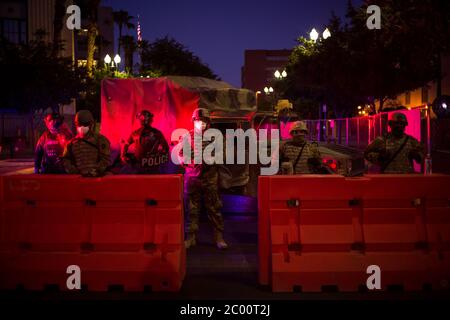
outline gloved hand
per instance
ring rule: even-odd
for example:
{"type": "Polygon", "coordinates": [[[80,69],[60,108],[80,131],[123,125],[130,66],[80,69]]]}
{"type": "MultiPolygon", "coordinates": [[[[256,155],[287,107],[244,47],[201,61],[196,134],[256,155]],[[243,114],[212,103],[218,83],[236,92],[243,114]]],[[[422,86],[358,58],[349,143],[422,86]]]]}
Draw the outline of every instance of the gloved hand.
{"type": "Polygon", "coordinates": [[[125,154],[123,155],[121,155],[121,159],[122,163],[126,163],[130,162],[130,158],[125,154]]]}
{"type": "Polygon", "coordinates": [[[378,153],[378,159],[380,162],[384,162],[388,160],[391,156],[390,152],[387,151],[386,148],[382,148],[384,149],[380,149],[378,153]]]}
{"type": "Polygon", "coordinates": [[[423,157],[421,152],[417,150],[411,150],[408,154],[408,159],[412,161],[414,160],[419,163],[421,163],[423,161],[423,157]]]}
{"type": "Polygon", "coordinates": [[[90,169],[92,170],[88,170],[90,171],[82,175],[84,177],[96,177],[98,176],[98,172],[97,169],[90,169]]]}

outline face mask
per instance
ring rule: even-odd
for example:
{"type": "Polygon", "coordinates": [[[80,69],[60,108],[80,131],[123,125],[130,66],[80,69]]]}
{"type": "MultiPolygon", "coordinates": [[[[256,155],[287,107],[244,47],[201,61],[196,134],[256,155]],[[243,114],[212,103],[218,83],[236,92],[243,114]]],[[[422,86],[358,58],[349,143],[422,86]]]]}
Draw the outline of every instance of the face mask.
{"type": "Polygon", "coordinates": [[[296,142],[302,143],[305,142],[305,134],[303,133],[297,133],[293,135],[293,140],[296,142]]]}
{"type": "Polygon", "coordinates": [[[86,135],[89,131],[89,127],[87,126],[79,126],[78,128],[77,126],[77,131],[78,135],[82,137],[86,135]]]}
{"type": "Polygon", "coordinates": [[[201,121],[194,121],[194,128],[198,130],[202,130],[202,131],[206,129],[207,124],[205,122],[201,121]]]}

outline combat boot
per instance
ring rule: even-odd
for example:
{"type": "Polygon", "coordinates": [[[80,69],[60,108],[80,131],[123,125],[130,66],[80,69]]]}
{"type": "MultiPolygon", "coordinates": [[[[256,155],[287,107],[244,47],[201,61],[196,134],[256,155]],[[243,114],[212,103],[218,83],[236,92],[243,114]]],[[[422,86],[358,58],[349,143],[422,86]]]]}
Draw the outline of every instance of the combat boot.
{"type": "Polygon", "coordinates": [[[188,249],[196,245],[196,235],[194,234],[189,234],[186,240],[185,241],[185,248],[188,249]]]}
{"type": "Polygon", "coordinates": [[[227,249],[228,247],[227,243],[224,241],[223,237],[223,233],[221,232],[216,231],[214,234],[214,239],[216,243],[217,248],[221,250],[227,249]]]}

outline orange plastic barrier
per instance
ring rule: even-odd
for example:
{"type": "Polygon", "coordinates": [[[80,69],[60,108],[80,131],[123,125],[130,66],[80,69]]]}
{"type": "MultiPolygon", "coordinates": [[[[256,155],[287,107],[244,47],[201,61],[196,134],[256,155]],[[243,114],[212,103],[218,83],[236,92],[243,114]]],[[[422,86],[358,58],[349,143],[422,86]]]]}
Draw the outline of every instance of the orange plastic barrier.
{"type": "Polygon", "coordinates": [[[366,272],[368,266],[377,264],[381,269],[382,289],[401,284],[406,290],[420,290],[425,284],[440,289],[450,278],[449,258],[450,220],[450,176],[394,175],[367,176],[360,178],[347,178],[339,176],[284,176],[260,177],[259,184],[259,280],[261,284],[270,284],[273,291],[291,291],[298,287],[305,291],[319,291],[330,285],[342,291],[355,291],[366,286],[366,281],[369,276],[366,272]]]}
{"type": "Polygon", "coordinates": [[[81,243],[86,239],[85,221],[83,221],[83,205],[78,176],[61,176],[20,175],[16,176],[3,176],[4,185],[3,196],[4,200],[3,205],[4,219],[3,224],[3,239],[1,245],[2,249],[48,250],[53,251],[63,250],[68,251],[78,251],[81,243]]]}
{"type": "Polygon", "coordinates": [[[69,276],[66,272],[68,265],[80,266],[82,284],[92,291],[106,291],[111,286],[121,285],[125,290],[140,291],[149,286],[154,291],[179,291],[185,275],[186,263],[183,226],[182,175],[142,176],[114,176],[92,179],[75,176],[3,176],[4,194],[0,250],[0,288],[11,288],[22,285],[30,289],[41,289],[47,285],[58,285],[61,290],[67,290],[66,281],[69,276]]]}

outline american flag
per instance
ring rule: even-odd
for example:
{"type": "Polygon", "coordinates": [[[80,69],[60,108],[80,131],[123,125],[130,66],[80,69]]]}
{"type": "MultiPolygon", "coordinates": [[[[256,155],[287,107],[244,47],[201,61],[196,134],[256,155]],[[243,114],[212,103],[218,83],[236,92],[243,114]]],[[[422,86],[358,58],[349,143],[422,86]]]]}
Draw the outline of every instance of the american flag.
{"type": "Polygon", "coordinates": [[[141,28],[139,19],[139,15],[138,14],[137,29],[137,36],[138,42],[141,42],[142,40],[141,28]]]}

